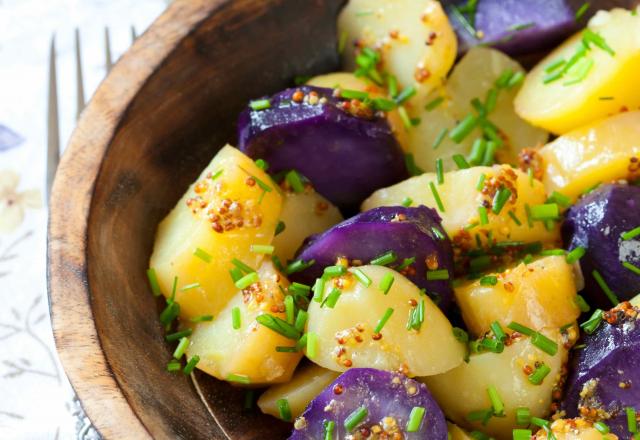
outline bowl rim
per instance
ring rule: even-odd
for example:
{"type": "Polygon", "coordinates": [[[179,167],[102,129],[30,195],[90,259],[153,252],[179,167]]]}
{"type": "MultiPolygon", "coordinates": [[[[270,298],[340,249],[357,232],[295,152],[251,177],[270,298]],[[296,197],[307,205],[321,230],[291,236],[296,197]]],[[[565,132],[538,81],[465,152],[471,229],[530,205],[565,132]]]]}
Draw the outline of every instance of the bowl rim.
{"type": "Polygon", "coordinates": [[[87,244],[88,223],[95,184],[101,169],[103,160],[121,123],[136,95],[185,37],[192,33],[218,9],[233,0],[187,0],[173,2],[134,43],[120,59],[99,86],[81,116],[73,132],[56,173],[50,200],[47,240],[47,287],[54,338],[59,357],[68,378],[91,422],[104,438],[124,438],[151,439],[151,435],[129,403],[104,354],[93,317],[87,268],[88,262],[87,244]]]}

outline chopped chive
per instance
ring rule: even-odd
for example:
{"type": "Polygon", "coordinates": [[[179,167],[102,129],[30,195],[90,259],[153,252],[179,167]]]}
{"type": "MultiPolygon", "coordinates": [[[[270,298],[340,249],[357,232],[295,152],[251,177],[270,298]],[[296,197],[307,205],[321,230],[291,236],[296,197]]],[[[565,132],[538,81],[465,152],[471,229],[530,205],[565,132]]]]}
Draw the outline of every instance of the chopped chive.
{"type": "Polygon", "coordinates": [[[209,178],[213,181],[214,181],[222,175],[224,170],[222,169],[221,169],[216,172],[209,178]]]}
{"type": "Polygon", "coordinates": [[[546,420],[541,418],[535,417],[531,417],[530,423],[534,425],[543,428],[545,428],[549,426],[549,422],[546,420]]]}
{"type": "Polygon", "coordinates": [[[495,160],[495,154],[499,144],[493,141],[488,141],[486,145],[485,154],[482,163],[482,165],[486,166],[490,166],[494,164],[495,160]]]}
{"type": "Polygon", "coordinates": [[[466,17],[462,14],[459,7],[454,6],[451,10],[452,14],[462,26],[473,38],[477,39],[477,33],[473,26],[469,22],[466,17]]]}
{"type": "Polygon", "coordinates": [[[487,91],[487,93],[484,106],[487,112],[488,113],[492,112],[495,108],[497,103],[498,91],[498,89],[492,87],[492,88],[487,91]]]}
{"type": "Polygon", "coordinates": [[[638,431],[636,412],[634,408],[632,407],[626,407],[625,410],[627,418],[627,423],[628,431],[631,433],[636,434],[638,431]]]}
{"type": "Polygon", "coordinates": [[[567,263],[572,264],[574,263],[584,256],[586,252],[586,248],[582,247],[583,246],[579,246],[567,253],[566,258],[567,263]]]}
{"type": "Polygon", "coordinates": [[[567,62],[563,59],[557,59],[545,67],[544,72],[546,73],[550,73],[554,71],[566,63],[567,62]]]}
{"type": "Polygon", "coordinates": [[[536,368],[534,372],[529,375],[528,378],[529,382],[534,385],[540,385],[543,381],[546,376],[551,372],[551,368],[545,364],[541,364],[538,368],[536,368]]]}
{"type": "Polygon", "coordinates": [[[523,325],[516,322],[512,322],[506,326],[508,327],[508,328],[521,334],[532,337],[536,332],[533,330],[523,325]]]}
{"type": "Polygon", "coordinates": [[[436,171],[437,181],[438,185],[442,185],[444,182],[443,159],[439,158],[436,161],[436,171]]]}
{"type": "Polygon", "coordinates": [[[541,220],[556,219],[559,215],[559,208],[557,203],[548,203],[544,204],[534,205],[530,207],[531,215],[532,220],[541,220]]]}
{"type": "Polygon", "coordinates": [[[250,101],[249,105],[252,109],[257,111],[267,109],[271,107],[271,103],[269,99],[262,99],[258,100],[250,101]]]}
{"type": "Polygon", "coordinates": [[[563,85],[567,86],[577,84],[583,81],[587,76],[594,64],[594,60],[592,59],[583,58],[574,65],[570,72],[571,78],[564,82],[563,85]]]}
{"type": "Polygon", "coordinates": [[[189,338],[187,337],[184,337],[180,338],[179,342],[173,354],[174,358],[179,360],[184,354],[189,345],[189,338]]]}
{"type": "Polygon", "coordinates": [[[578,294],[577,294],[574,300],[575,303],[578,307],[582,313],[588,312],[590,309],[590,307],[582,295],[578,294]]]}
{"type": "Polygon", "coordinates": [[[426,104],[425,109],[425,110],[430,111],[434,110],[436,108],[443,102],[444,102],[444,98],[442,97],[438,97],[426,104]]]}
{"type": "Polygon", "coordinates": [[[531,413],[529,408],[525,407],[520,407],[516,409],[516,424],[520,426],[524,426],[529,425],[531,417],[531,413]]]}
{"type": "Polygon", "coordinates": [[[391,250],[389,250],[383,254],[371,260],[370,263],[372,265],[377,265],[386,266],[393,263],[397,260],[397,256],[395,252],[391,250]]]}
{"type": "Polygon", "coordinates": [[[411,265],[416,261],[416,257],[409,257],[411,258],[407,258],[403,259],[403,262],[394,269],[399,272],[400,272],[405,269],[411,265]]]}
{"type": "Polygon", "coordinates": [[[360,283],[366,287],[370,286],[372,281],[371,280],[361,269],[357,268],[353,268],[352,271],[353,274],[360,283]]]}
{"type": "Polygon", "coordinates": [[[287,265],[285,272],[288,275],[302,271],[313,265],[315,262],[315,260],[311,260],[307,262],[305,262],[301,260],[297,260],[287,265]]]}
{"type": "Polygon", "coordinates": [[[250,245],[250,251],[254,253],[265,254],[271,254],[275,251],[274,246],[270,245],[250,245]]]}
{"type": "Polygon", "coordinates": [[[341,89],[340,92],[340,97],[346,99],[351,99],[364,100],[369,98],[369,94],[366,92],[357,90],[345,89],[341,89]]]}
{"type": "Polygon", "coordinates": [[[317,333],[313,332],[306,333],[307,337],[306,346],[306,354],[309,359],[313,359],[317,357],[318,351],[318,337],[317,333]]]}
{"type": "Polygon", "coordinates": [[[374,98],[372,101],[374,108],[377,110],[388,112],[396,108],[396,104],[394,101],[383,98],[374,98]]]}
{"type": "Polygon", "coordinates": [[[233,307],[232,310],[232,325],[233,329],[237,330],[240,329],[241,325],[241,312],[239,307],[233,307]]]}
{"type": "Polygon", "coordinates": [[[148,280],[152,290],[153,295],[155,296],[159,296],[161,295],[161,291],[157,277],[157,276],[156,272],[154,268],[150,268],[146,271],[148,279],[148,280]]]}
{"type": "Polygon", "coordinates": [[[502,187],[496,192],[494,197],[493,202],[492,212],[497,215],[501,212],[504,206],[509,200],[512,194],[512,192],[508,188],[502,187]]]}
{"type": "Polygon", "coordinates": [[[238,259],[235,258],[231,260],[231,263],[239,269],[246,274],[248,274],[256,271],[252,268],[238,259]]]}
{"type": "Polygon", "coordinates": [[[610,288],[605,281],[601,275],[597,270],[593,270],[592,275],[595,280],[613,305],[616,306],[620,303],[616,295],[610,288]]]}
{"type": "Polygon", "coordinates": [[[580,324],[580,326],[587,334],[591,334],[595,332],[599,326],[603,318],[603,311],[600,309],[596,309],[590,318],[586,321],[580,324]]]}
{"type": "Polygon", "coordinates": [[[299,351],[297,347],[295,346],[276,346],[276,352],[289,353],[296,353],[299,351]]]}
{"type": "Polygon", "coordinates": [[[608,101],[616,99],[612,96],[602,96],[597,98],[602,101],[608,101]]]}
{"type": "Polygon", "coordinates": [[[465,226],[464,229],[465,231],[469,231],[471,230],[480,224],[479,222],[474,222],[470,224],[465,226]]]}
{"type": "Polygon", "coordinates": [[[524,73],[520,71],[518,71],[511,77],[506,85],[506,89],[510,89],[522,83],[525,77],[524,73]]]}
{"type": "Polygon", "coordinates": [[[480,99],[476,97],[471,100],[471,104],[474,108],[478,114],[479,117],[486,117],[487,113],[488,113],[486,109],[484,104],[480,101],[480,99]]]}
{"type": "Polygon", "coordinates": [[[335,306],[338,300],[341,295],[341,291],[337,288],[333,288],[327,296],[323,301],[320,307],[324,307],[325,305],[329,308],[333,309],[335,306]]]}
{"type": "Polygon", "coordinates": [[[476,166],[482,164],[486,150],[486,142],[483,138],[479,138],[474,141],[472,146],[470,154],[468,158],[469,163],[476,166]]]}
{"type": "Polygon", "coordinates": [[[229,272],[231,277],[234,282],[234,283],[238,281],[243,277],[243,273],[242,272],[239,268],[235,267],[229,270],[229,272]]]}
{"type": "Polygon", "coordinates": [[[292,420],[292,416],[291,411],[288,400],[285,398],[281,398],[276,401],[276,405],[278,409],[280,419],[284,421],[289,422],[292,420]]]}
{"type": "Polygon", "coordinates": [[[588,2],[584,2],[578,9],[575,14],[575,20],[576,22],[580,20],[584,15],[590,7],[590,3],[588,2]]]}
{"type": "Polygon", "coordinates": [[[302,332],[306,323],[308,317],[308,313],[304,310],[299,310],[295,320],[294,326],[297,331],[302,332]]]}
{"type": "Polygon", "coordinates": [[[508,84],[511,79],[514,75],[514,73],[511,69],[507,68],[501,74],[497,79],[495,82],[496,87],[501,88],[505,88],[508,84]]]}
{"type": "Polygon", "coordinates": [[[501,341],[495,339],[485,338],[480,341],[480,345],[485,349],[491,352],[496,353],[502,353],[504,350],[504,343],[501,341]]]}
{"type": "Polygon", "coordinates": [[[393,308],[387,308],[387,309],[383,315],[379,320],[374,330],[374,334],[379,334],[384,327],[391,316],[393,314],[394,310],[393,308]]]}
{"type": "Polygon", "coordinates": [[[407,129],[411,128],[413,124],[412,123],[410,118],[405,107],[403,106],[399,106],[398,109],[398,113],[403,124],[405,128],[406,129],[407,129]]]}
{"type": "Polygon", "coordinates": [[[305,295],[311,290],[311,287],[305,284],[300,283],[296,282],[292,282],[288,289],[288,290],[293,292],[298,293],[305,295]]]}
{"type": "Polygon", "coordinates": [[[368,415],[368,411],[365,406],[361,406],[346,417],[344,421],[344,426],[347,432],[352,432],[359,424],[365,420],[368,415]]]}
{"type": "Polygon", "coordinates": [[[171,303],[175,301],[176,294],[177,290],[178,277],[176,275],[173,280],[172,288],[170,298],[166,301],[169,303],[171,303]]]}
{"type": "Polygon", "coordinates": [[[197,355],[193,355],[195,356],[191,357],[185,366],[183,370],[183,374],[187,375],[191,374],[200,360],[200,357],[197,355]]]}
{"type": "Polygon", "coordinates": [[[244,276],[235,282],[235,284],[236,288],[240,289],[244,289],[251,285],[259,280],[259,276],[255,271],[244,276]]]}
{"type": "Polygon", "coordinates": [[[272,255],[271,258],[272,262],[278,271],[283,272],[285,271],[285,269],[277,255],[272,255]]]}
{"type": "Polygon", "coordinates": [[[187,291],[196,288],[200,287],[200,283],[196,282],[184,286],[179,290],[183,291],[187,291]]]}
{"type": "Polygon", "coordinates": [[[287,172],[285,176],[286,181],[294,191],[296,193],[300,193],[304,192],[304,185],[301,178],[300,174],[295,170],[290,170],[292,171],[287,172]]]}
{"type": "Polygon", "coordinates": [[[482,206],[481,206],[479,207],[478,208],[478,212],[480,220],[480,225],[487,225],[489,222],[488,217],[488,213],[486,207],[482,206]]]}
{"type": "Polygon", "coordinates": [[[626,261],[622,263],[623,267],[624,267],[637,275],[640,275],[640,267],[633,265],[633,264],[626,261]]]}
{"type": "Polygon", "coordinates": [[[609,428],[605,423],[601,421],[598,421],[593,423],[594,428],[602,434],[606,434],[609,433],[610,429],[609,428]]]}
{"type": "Polygon", "coordinates": [[[440,212],[445,212],[445,209],[443,203],[437,190],[433,182],[429,182],[429,186],[435,201],[440,212]]]}
{"type": "Polygon", "coordinates": [[[312,299],[317,302],[321,303],[323,299],[324,289],[325,291],[325,280],[322,278],[317,278],[312,289],[314,294],[312,299]]]}
{"type": "Polygon", "coordinates": [[[333,266],[328,266],[324,268],[323,275],[325,275],[329,278],[332,278],[340,276],[346,273],[347,272],[347,268],[345,266],[341,265],[335,265],[333,266]]]}
{"type": "Polygon", "coordinates": [[[257,315],[256,321],[260,324],[289,339],[296,340],[300,339],[300,333],[295,327],[284,320],[269,314],[265,314],[257,315]]]}
{"type": "Polygon", "coordinates": [[[492,385],[487,388],[487,393],[492,405],[494,415],[498,417],[504,415],[504,408],[505,410],[504,404],[498,393],[497,389],[492,385]]]}
{"type": "Polygon", "coordinates": [[[167,304],[166,308],[161,312],[159,319],[161,323],[165,326],[169,325],[178,317],[180,310],[180,305],[176,302],[172,302],[167,304]]]}
{"type": "Polygon", "coordinates": [[[563,207],[568,207],[571,203],[571,199],[567,196],[557,191],[553,191],[553,192],[550,197],[549,196],[548,202],[554,202],[563,207]]]}
{"type": "Polygon", "coordinates": [[[405,165],[407,169],[407,170],[411,176],[415,176],[420,175],[424,173],[424,170],[423,170],[416,165],[415,160],[413,154],[407,153],[409,154],[405,154],[405,165]]]}
{"type": "Polygon", "coordinates": [[[520,220],[518,218],[513,210],[509,210],[511,211],[508,211],[508,214],[517,226],[521,226],[522,224],[520,220]]]}
{"type": "Polygon", "coordinates": [[[432,147],[434,150],[438,148],[442,143],[447,135],[449,131],[447,128],[442,128],[441,130],[435,139],[432,145],[432,147]]]}
{"type": "Polygon", "coordinates": [[[549,249],[545,250],[542,250],[540,253],[541,256],[561,256],[566,254],[565,250],[561,249],[549,249]]]}
{"type": "Polygon", "coordinates": [[[395,101],[398,105],[401,105],[416,94],[417,92],[416,88],[413,86],[411,86],[404,89],[396,96],[395,101]]]}
{"type": "Polygon", "coordinates": [[[473,422],[481,422],[484,426],[493,415],[493,408],[489,408],[489,409],[473,411],[468,413],[465,417],[468,421],[473,422]]]}
{"type": "Polygon", "coordinates": [[[534,259],[532,254],[527,254],[523,259],[523,263],[526,264],[530,264],[533,260],[534,259]]]}
{"type": "Polygon", "coordinates": [[[294,298],[290,295],[287,295],[284,299],[285,312],[286,320],[289,324],[294,324],[295,312],[294,298]]]}
{"type": "Polygon", "coordinates": [[[514,440],[530,440],[532,436],[533,435],[531,430],[527,429],[513,429],[512,433],[513,439],[514,440]]]}
{"type": "Polygon", "coordinates": [[[397,79],[394,75],[388,75],[386,79],[388,91],[390,96],[395,98],[398,94],[397,79]]]}
{"type": "Polygon", "coordinates": [[[394,277],[392,273],[386,273],[382,278],[378,286],[381,291],[386,295],[389,291],[394,282],[394,277]]]}
{"type": "Polygon", "coordinates": [[[554,341],[543,335],[542,333],[536,332],[531,338],[532,344],[549,355],[553,356],[557,353],[558,349],[558,344],[554,341]]]}
{"type": "Polygon", "coordinates": [[[527,173],[530,187],[534,188],[534,171],[531,167],[527,169],[527,173]]]}
{"type": "Polygon", "coordinates": [[[212,321],[213,319],[213,315],[201,315],[197,316],[190,318],[190,322],[195,323],[212,321]]]}
{"type": "Polygon", "coordinates": [[[426,412],[426,408],[417,406],[419,407],[413,407],[410,413],[409,418],[406,425],[406,432],[418,432],[419,429],[426,412]]]}
{"type": "Polygon", "coordinates": [[[193,255],[199,258],[206,263],[210,263],[211,262],[213,257],[208,253],[202,249],[198,247],[194,250],[193,255]]]}
{"type": "Polygon", "coordinates": [[[469,342],[469,334],[464,330],[458,327],[453,327],[453,334],[456,339],[461,343],[465,343],[469,342]]]}
{"type": "MultiPolygon", "coordinates": [[[[491,265],[491,258],[488,254],[472,258],[469,262],[469,266],[471,273],[477,273],[481,272],[486,269],[491,265]]],[[[478,238],[479,240],[479,235],[478,238]]]]}
{"type": "Polygon", "coordinates": [[[487,275],[489,276],[483,276],[480,280],[480,285],[485,286],[494,286],[496,285],[498,281],[497,277],[492,275],[487,275]]]}
{"type": "Polygon", "coordinates": [[[452,129],[449,134],[449,138],[458,144],[474,129],[478,121],[476,116],[469,114],[452,129]]]}
{"type": "Polygon", "coordinates": [[[444,240],[446,238],[444,233],[437,227],[432,227],[431,230],[434,236],[435,237],[440,240],[444,240]]]}
{"type": "Polygon", "coordinates": [[[478,181],[476,185],[476,189],[479,191],[480,191],[484,188],[484,184],[486,179],[486,175],[484,173],[482,174],[481,174],[478,181]]]}
{"type": "Polygon", "coordinates": [[[335,422],[331,420],[326,420],[324,423],[324,433],[323,440],[333,440],[333,433],[335,429],[335,422]]]}
{"type": "Polygon", "coordinates": [[[269,164],[263,159],[256,159],[255,162],[256,166],[262,170],[265,171],[267,171],[269,167],[269,164]]]}
{"type": "Polygon", "coordinates": [[[454,162],[455,162],[459,169],[466,169],[471,168],[469,164],[466,160],[463,155],[459,154],[455,154],[452,158],[454,162]]]}
{"type": "Polygon", "coordinates": [[[246,375],[231,373],[226,378],[227,381],[230,382],[245,384],[250,384],[250,378],[246,375]]]}
{"type": "Polygon", "coordinates": [[[279,221],[276,227],[274,235],[276,236],[283,232],[285,230],[286,226],[285,222],[281,221],[279,221]]]}
{"type": "Polygon", "coordinates": [[[300,337],[296,343],[296,347],[298,351],[303,350],[301,349],[306,348],[307,342],[307,337],[308,339],[307,332],[300,337]]]}
{"type": "Polygon", "coordinates": [[[173,342],[182,339],[180,338],[191,336],[192,332],[192,329],[188,328],[187,329],[170,334],[165,336],[165,340],[169,342],[173,342]]]}
{"type": "Polygon", "coordinates": [[[166,367],[166,370],[169,372],[175,372],[180,371],[181,367],[181,362],[175,359],[171,359],[173,360],[169,361],[166,367]]]}
{"type": "Polygon", "coordinates": [[[406,197],[402,200],[401,204],[402,206],[407,207],[412,206],[410,205],[414,202],[413,201],[410,197],[406,197]]]}
{"type": "Polygon", "coordinates": [[[443,280],[448,280],[450,276],[448,270],[446,269],[440,269],[436,270],[427,270],[426,275],[426,279],[430,281],[443,280]]]}
{"type": "Polygon", "coordinates": [[[622,241],[623,240],[630,240],[640,235],[640,226],[625,232],[621,234],[622,241]]]}
{"type": "Polygon", "coordinates": [[[601,35],[588,28],[583,32],[582,40],[585,46],[589,49],[589,44],[592,44],[611,55],[611,56],[615,56],[615,51],[608,45],[606,41],[601,35]]]}

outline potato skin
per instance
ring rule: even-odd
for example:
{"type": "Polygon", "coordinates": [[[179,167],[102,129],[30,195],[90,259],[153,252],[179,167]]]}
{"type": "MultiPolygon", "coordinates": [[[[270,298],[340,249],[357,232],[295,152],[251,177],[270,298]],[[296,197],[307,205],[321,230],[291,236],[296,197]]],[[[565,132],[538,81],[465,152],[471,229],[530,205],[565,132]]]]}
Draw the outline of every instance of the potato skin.
{"type": "Polygon", "coordinates": [[[365,264],[388,251],[394,251],[398,257],[395,265],[401,264],[405,258],[415,258],[415,262],[404,271],[405,276],[429,294],[444,311],[451,305],[453,294],[449,280],[453,278],[453,253],[450,242],[440,224],[440,218],[436,211],[425,206],[411,207],[396,206],[375,208],[355,216],[335,226],[322,234],[311,236],[297,253],[297,258],[306,261],[314,260],[315,264],[304,271],[292,275],[292,280],[310,284],[321,275],[324,267],[334,265],[339,257],[344,257],[350,260],[359,260],[365,264]],[[447,269],[450,279],[429,281],[426,277],[428,268],[426,264],[432,264],[431,269],[447,269]]]}
{"type": "Polygon", "coordinates": [[[240,115],[238,121],[238,148],[253,159],[265,159],[270,165],[270,172],[276,173],[293,169],[297,170],[309,179],[317,191],[339,207],[344,208],[355,207],[375,189],[400,181],[408,176],[403,153],[385,117],[373,113],[363,116],[356,116],[342,109],[343,100],[333,96],[333,89],[305,86],[285,90],[270,97],[270,109],[254,110],[249,106],[240,115]]]}
{"type": "Polygon", "coordinates": [[[624,407],[634,407],[637,413],[640,413],[640,371],[640,309],[625,301],[617,307],[606,313],[603,320],[594,334],[584,336],[585,347],[577,352],[574,357],[562,406],[570,418],[580,416],[582,411],[604,421],[610,427],[611,431],[622,439],[630,438],[624,407]]]}
{"type": "Polygon", "coordinates": [[[621,234],[640,226],[640,187],[631,185],[617,184],[610,184],[602,186],[583,198],[568,210],[562,229],[564,240],[569,250],[581,246],[586,248],[586,253],[579,261],[585,280],[585,294],[590,304],[605,308],[611,307],[611,303],[593,277],[593,271],[597,270],[620,300],[629,300],[639,292],[640,276],[622,265],[625,261],[637,267],[640,266],[640,237],[623,241],[621,234]]]}

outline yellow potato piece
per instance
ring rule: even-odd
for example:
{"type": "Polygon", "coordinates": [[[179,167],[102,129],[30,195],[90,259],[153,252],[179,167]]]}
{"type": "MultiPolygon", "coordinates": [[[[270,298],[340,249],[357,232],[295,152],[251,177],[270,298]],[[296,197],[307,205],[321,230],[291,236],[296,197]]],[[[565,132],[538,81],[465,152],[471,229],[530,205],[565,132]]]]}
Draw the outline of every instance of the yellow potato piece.
{"type": "Polygon", "coordinates": [[[346,42],[343,53],[343,64],[347,70],[356,70],[354,41],[361,47],[368,47],[380,50],[382,69],[396,76],[400,85],[404,87],[415,85],[420,94],[427,93],[435,87],[441,85],[455,59],[457,51],[457,38],[440,3],[434,0],[350,0],[338,17],[338,28],[339,36],[346,35],[346,42]]]}
{"type": "Polygon", "coordinates": [[[268,175],[256,166],[253,160],[231,146],[224,146],[159,226],[153,252],[149,264],[156,272],[162,293],[169,298],[175,277],[177,277],[176,301],[180,306],[181,316],[186,318],[206,314],[217,314],[237,291],[229,274],[232,259],[236,258],[256,269],[265,256],[251,252],[250,245],[266,245],[271,243],[282,205],[282,197],[268,175]],[[270,191],[266,192],[257,184],[247,180],[253,175],[270,187],[270,191]],[[213,228],[220,228],[226,221],[230,224],[227,231],[218,232],[213,228]],[[193,284],[197,286],[182,291],[182,288],[193,284]]]}
{"type": "MultiPolygon", "coordinates": [[[[612,433],[603,434],[594,427],[592,422],[581,418],[573,419],[561,419],[553,421],[551,425],[551,431],[557,440],[618,440],[618,437],[612,433]]],[[[543,429],[539,429],[534,438],[536,440],[547,440],[549,436],[548,432],[543,429]]]]}
{"type": "Polygon", "coordinates": [[[279,418],[280,414],[277,404],[278,399],[286,399],[289,405],[293,420],[301,415],[311,401],[339,376],[339,373],[325,369],[314,364],[310,363],[302,367],[294,373],[293,378],[289,382],[272,386],[263,393],[258,400],[257,404],[263,413],[271,415],[279,418]]]}
{"type": "Polygon", "coordinates": [[[464,363],[449,372],[420,379],[426,384],[448,419],[469,431],[479,430],[500,440],[512,440],[512,430],[516,425],[515,421],[516,409],[520,407],[530,408],[531,416],[545,418],[549,413],[552,392],[560,378],[563,367],[568,358],[568,351],[563,346],[562,337],[557,330],[546,330],[542,333],[558,343],[558,351],[553,357],[533,345],[528,337],[518,338],[501,353],[486,352],[481,354],[472,355],[468,363],[464,363]],[[491,417],[486,426],[482,426],[481,422],[471,422],[466,419],[470,412],[488,409],[492,407],[487,390],[491,386],[495,387],[504,405],[505,417],[491,417]],[[536,362],[542,362],[550,368],[550,372],[539,385],[532,384],[523,369],[526,365],[534,368],[536,362]]]}
{"type": "Polygon", "coordinates": [[[585,58],[594,62],[585,79],[575,84],[566,84],[572,79],[569,75],[547,84],[543,84],[543,79],[549,74],[544,71],[555,61],[571,59],[581,42],[584,31],[580,32],[569,39],[545,58],[528,74],[524,84],[515,100],[515,107],[518,114],[524,119],[535,125],[557,134],[563,134],[604,117],[626,110],[637,110],[640,106],[640,88],[637,84],[640,67],[640,16],[634,16],[629,10],[615,9],[609,11],[600,11],[589,21],[588,29],[599,34],[610,48],[615,52],[614,56],[593,45],[585,58]]]}
{"type": "Polygon", "coordinates": [[[197,368],[221,380],[228,380],[230,375],[237,375],[246,378],[251,386],[256,386],[289,381],[303,353],[276,352],[276,346],[294,346],[295,342],[258,323],[255,317],[267,313],[285,320],[285,313],[273,313],[272,308],[283,308],[284,291],[289,284],[285,277],[278,273],[271,262],[265,262],[258,271],[259,281],[235,295],[213,320],[194,325],[189,348],[187,350],[188,359],[198,354],[200,358],[197,368]],[[233,308],[238,308],[240,313],[240,326],[237,330],[233,328],[233,308]]]}
{"type": "Polygon", "coordinates": [[[326,283],[324,297],[328,295],[336,282],[343,287],[334,309],[313,300],[308,310],[308,332],[317,333],[317,355],[310,360],[323,367],[336,371],[344,371],[351,367],[358,368],[367,367],[390,371],[401,371],[410,376],[423,376],[441,373],[457,366],[463,361],[464,347],[455,337],[450,323],[437,306],[410,281],[400,274],[384,266],[363,266],[358,268],[372,280],[368,288],[350,274],[326,283]],[[417,304],[424,300],[424,320],[419,331],[406,329],[407,320],[412,307],[410,303],[413,299],[417,304]],[[381,338],[374,338],[374,330],[388,308],[395,309],[381,332],[381,338]],[[387,273],[394,277],[393,285],[386,296],[379,288],[381,280],[387,273]]]}
{"type": "Polygon", "coordinates": [[[536,330],[540,330],[545,327],[558,328],[575,321],[581,312],[575,302],[576,288],[572,266],[567,263],[564,256],[547,256],[526,264],[522,263],[501,273],[491,274],[497,277],[498,281],[497,285],[481,285],[480,280],[471,281],[455,288],[455,295],[465,323],[472,334],[479,337],[489,330],[492,323],[498,321],[504,329],[510,322],[516,322],[536,330]]]}
{"type": "Polygon", "coordinates": [[[487,243],[487,236],[490,231],[495,242],[513,241],[553,243],[559,241],[559,230],[557,226],[548,231],[542,221],[534,221],[530,227],[527,221],[526,205],[532,206],[545,203],[546,197],[544,186],[538,181],[529,179],[527,175],[506,165],[490,167],[477,167],[444,173],[444,184],[438,186],[436,173],[428,173],[408,179],[393,186],[378,190],[362,203],[362,211],[381,206],[398,206],[406,196],[413,200],[412,206],[423,205],[437,209],[446,232],[452,238],[454,246],[467,250],[476,246],[474,236],[478,235],[483,243],[487,243]],[[487,225],[478,225],[468,231],[464,228],[474,223],[479,223],[478,207],[485,201],[492,202],[495,191],[495,185],[501,182],[510,185],[517,195],[507,202],[497,216],[489,210],[487,225]],[[439,209],[429,185],[430,181],[435,185],[444,208],[444,212],[439,209]],[[485,175],[484,187],[488,190],[486,194],[476,189],[482,174],[485,175]],[[513,212],[520,224],[519,226],[508,213],[513,212]]]}
{"type": "Polygon", "coordinates": [[[635,307],[636,307],[640,308],[640,295],[638,295],[636,296],[630,300],[630,303],[635,307]]]}
{"type": "Polygon", "coordinates": [[[633,178],[638,179],[640,175],[638,168],[630,168],[632,158],[638,159],[640,155],[640,111],[635,111],[616,115],[574,130],[558,138],[538,151],[544,172],[543,179],[547,192],[558,191],[568,196],[574,201],[586,190],[598,184],[623,179],[633,178]],[[636,169],[634,174],[630,169],[636,169]]]}
{"type": "Polygon", "coordinates": [[[285,225],[285,229],[275,237],[272,244],[275,248],[275,253],[282,262],[293,259],[295,253],[308,236],[325,231],[332,226],[342,221],[343,217],[338,209],[323,197],[313,190],[305,190],[304,193],[287,192],[284,197],[283,207],[280,219],[285,225]]]}

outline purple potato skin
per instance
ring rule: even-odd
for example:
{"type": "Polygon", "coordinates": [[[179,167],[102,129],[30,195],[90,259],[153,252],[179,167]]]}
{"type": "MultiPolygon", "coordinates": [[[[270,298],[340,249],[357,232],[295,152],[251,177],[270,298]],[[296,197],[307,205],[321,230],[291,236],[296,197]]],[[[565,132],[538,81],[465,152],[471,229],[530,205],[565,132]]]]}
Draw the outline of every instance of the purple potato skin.
{"type": "Polygon", "coordinates": [[[415,262],[405,274],[408,279],[427,292],[443,311],[447,312],[453,300],[453,293],[449,280],[426,281],[427,268],[425,260],[429,257],[438,262],[438,269],[447,269],[452,278],[454,271],[452,246],[441,225],[441,219],[434,209],[422,205],[417,207],[378,207],[354,216],[324,232],[307,238],[298,252],[296,258],[305,261],[315,260],[314,264],[305,270],[292,275],[291,280],[313,285],[315,279],[321,276],[325,267],[334,265],[338,257],[345,257],[351,260],[360,260],[364,264],[390,250],[396,253],[397,261],[389,267],[401,264],[405,258],[415,257],[415,262]],[[405,219],[398,222],[398,218],[405,219]]]}
{"type": "Polygon", "coordinates": [[[400,374],[367,368],[353,368],[342,374],[309,404],[302,416],[306,422],[304,428],[294,430],[289,440],[316,440],[324,438],[324,420],[331,420],[335,421],[334,439],[344,439],[347,433],[344,427],[344,420],[354,411],[362,406],[367,406],[368,416],[358,427],[370,427],[376,424],[380,424],[382,419],[387,416],[395,418],[405,440],[446,440],[448,436],[444,415],[424,384],[400,374]],[[418,431],[409,433],[405,431],[406,424],[413,407],[422,407],[426,409],[424,417],[418,431]],[[336,394],[333,388],[339,385],[342,389],[342,394],[336,394]],[[330,412],[324,410],[333,401],[330,412]],[[412,395],[409,390],[418,390],[412,395]]]}
{"type": "Polygon", "coordinates": [[[568,417],[580,417],[579,406],[585,406],[589,408],[602,409],[611,414],[612,418],[602,419],[620,439],[632,438],[628,429],[625,407],[633,407],[640,415],[640,352],[640,309],[631,307],[629,303],[624,303],[611,311],[618,320],[612,325],[604,319],[594,334],[584,336],[584,348],[575,352],[562,407],[567,411],[568,417]],[[580,395],[585,386],[591,379],[596,379],[597,383],[590,397],[583,400],[580,395]],[[620,383],[629,384],[621,388],[620,383]],[[628,310],[627,315],[622,309],[628,310]]]}
{"type": "Polygon", "coordinates": [[[585,288],[583,292],[590,304],[604,309],[611,307],[611,303],[593,277],[592,272],[596,269],[621,301],[628,300],[640,293],[640,276],[623,266],[622,262],[626,261],[636,266],[640,266],[640,237],[622,241],[621,234],[640,226],[640,187],[631,185],[617,184],[609,184],[602,186],[584,197],[568,210],[562,229],[563,239],[567,248],[571,250],[579,246],[586,248],[586,253],[579,261],[585,280],[585,288]]]}
{"type": "Polygon", "coordinates": [[[377,189],[394,184],[408,177],[403,152],[384,116],[375,114],[370,118],[355,116],[339,107],[344,100],[333,96],[333,89],[306,86],[288,89],[271,96],[271,108],[257,111],[247,107],[240,115],[238,121],[238,148],[250,157],[256,159],[261,158],[268,162],[273,173],[295,169],[308,178],[319,193],[341,208],[353,208],[377,189]],[[299,90],[306,96],[313,91],[321,98],[325,98],[327,102],[312,104],[305,102],[297,103],[292,101],[293,94],[299,90]]]}

